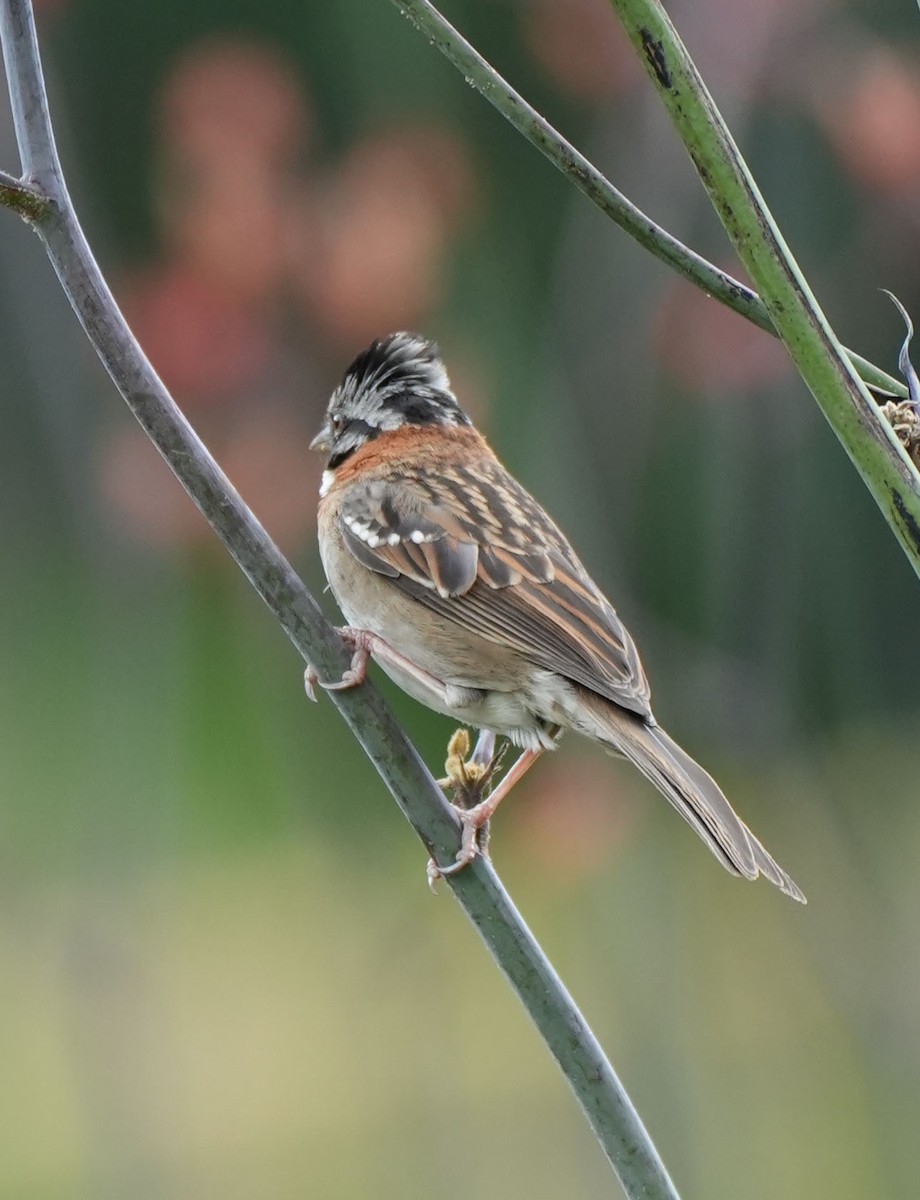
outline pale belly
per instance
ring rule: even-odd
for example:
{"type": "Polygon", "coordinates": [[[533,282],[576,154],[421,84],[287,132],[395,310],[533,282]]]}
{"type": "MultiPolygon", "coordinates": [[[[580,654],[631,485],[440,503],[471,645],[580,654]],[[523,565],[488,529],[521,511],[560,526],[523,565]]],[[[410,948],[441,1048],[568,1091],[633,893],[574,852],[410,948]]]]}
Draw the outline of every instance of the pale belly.
{"type": "Polygon", "coordinates": [[[372,650],[373,658],[394,682],[420,703],[465,725],[493,730],[525,748],[555,745],[555,737],[546,733],[548,724],[568,724],[566,709],[570,709],[571,686],[549,672],[537,670],[517,654],[434,614],[409,596],[400,593],[391,581],[376,575],[355,560],[337,538],[328,544],[322,561],[333,593],[349,625],[376,635],[420,670],[415,674],[372,650]]]}

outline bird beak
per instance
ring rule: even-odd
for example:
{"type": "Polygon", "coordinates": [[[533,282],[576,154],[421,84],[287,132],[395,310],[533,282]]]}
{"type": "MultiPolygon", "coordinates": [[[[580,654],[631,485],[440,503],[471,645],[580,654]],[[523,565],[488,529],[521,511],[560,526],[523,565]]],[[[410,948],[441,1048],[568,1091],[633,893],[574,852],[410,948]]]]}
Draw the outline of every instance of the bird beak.
{"type": "Polygon", "coordinates": [[[333,432],[330,424],[327,419],[318,433],[310,443],[309,449],[323,453],[327,453],[331,447],[333,436],[333,432]]]}

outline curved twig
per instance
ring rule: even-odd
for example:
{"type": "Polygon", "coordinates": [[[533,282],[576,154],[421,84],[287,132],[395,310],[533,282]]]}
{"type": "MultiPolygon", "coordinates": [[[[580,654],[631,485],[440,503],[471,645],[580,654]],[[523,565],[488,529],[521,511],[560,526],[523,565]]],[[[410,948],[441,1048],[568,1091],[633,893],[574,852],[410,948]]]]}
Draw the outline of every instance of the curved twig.
{"type": "MultiPolygon", "coordinates": [[[[463,75],[468,83],[477,90],[597,207],[642,246],[702,290],[772,336],[779,336],[768,310],[756,292],[717,267],[675,238],[623,195],[598,169],[537,112],[439,12],[429,0],[392,0],[396,6],[463,75]]],[[[907,395],[903,383],[853,351],[845,351],[860,376],[873,387],[900,396],[907,395]]]]}

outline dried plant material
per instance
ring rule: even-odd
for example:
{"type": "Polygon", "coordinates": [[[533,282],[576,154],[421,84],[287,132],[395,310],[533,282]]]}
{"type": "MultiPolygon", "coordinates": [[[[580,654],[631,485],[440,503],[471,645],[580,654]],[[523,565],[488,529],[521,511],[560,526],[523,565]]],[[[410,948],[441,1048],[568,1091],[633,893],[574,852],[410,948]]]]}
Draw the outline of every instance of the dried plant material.
{"type": "Polygon", "coordinates": [[[899,311],[906,325],[906,334],[899,353],[898,366],[908,387],[908,398],[903,400],[889,400],[879,405],[882,414],[891,425],[897,437],[916,466],[920,469],[920,379],[911,361],[909,352],[914,330],[910,316],[895,295],[886,289],[882,289],[899,311]]]}
{"type": "Polygon", "coordinates": [[[463,809],[473,808],[482,797],[484,787],[488,783],[504,756],[506,745],[496,754],[489,756],[484,762],[479,755],[479,745],[471,756],[469,732],[464,728],[458,728],[449,740],[445,769],[446,778],[439,780],[439,786],[451,789],[454,804],[463,809]]]}
{"type": "Polygon", "coordinates": [[[916,466],[920,469],[920,417],[912,400],[903,400],[899,401],[888,401],[880,405],[880,412],[891,425],[899,440],[916,466]]]}

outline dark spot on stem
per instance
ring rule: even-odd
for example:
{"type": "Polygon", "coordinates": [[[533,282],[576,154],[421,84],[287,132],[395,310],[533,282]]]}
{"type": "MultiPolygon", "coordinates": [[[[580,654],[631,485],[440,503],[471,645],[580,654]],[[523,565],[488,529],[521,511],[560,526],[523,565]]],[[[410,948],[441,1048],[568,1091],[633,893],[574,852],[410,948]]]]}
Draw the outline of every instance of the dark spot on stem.
{"type": "Polygon", "coordinates": [[[649,29],[643,27],[640,31],[640,36],[644,53],[661,87],[668,90],[672,89],[672,83],[666,60],[663,44],[660,39],[655,39],[649,29]]]}
{"type": "Polygon", "coordinates": [[[913,515],[906,506],[898,491],[892,487],[890,491],[893,504],[901,525],[903,532],[912,545],[915,551],[920,552],[920,527],[913,515]]]}
{"type": "Polygon", "coordinates": [[[48,213],[51,203],[47,196],[30,187],[0,184],[0,205],[7,207],[15,211],[24,219],[29,222],[38,222],[48,213]]]}

